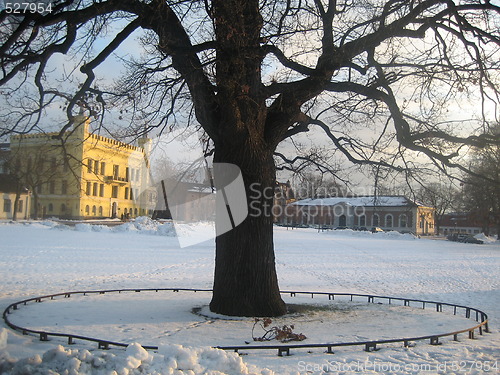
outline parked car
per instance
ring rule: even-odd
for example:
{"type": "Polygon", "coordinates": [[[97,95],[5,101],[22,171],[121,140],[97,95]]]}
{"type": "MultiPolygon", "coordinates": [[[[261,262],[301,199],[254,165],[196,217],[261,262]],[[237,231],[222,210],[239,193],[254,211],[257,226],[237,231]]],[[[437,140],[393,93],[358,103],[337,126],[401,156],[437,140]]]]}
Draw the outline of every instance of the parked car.
{"type": "Polygon", "coordinates": [[[384,230],[379,227],[372,227],[371,230],[372,233],[380,232],[384,232],[384,230]]]}
{"type": "Polygon", "coordinates": [[[457,242],[468,243],[483,244],[484,242],[483,241],[478,239],[471,235],[467,234],[454,233],[446,237],[448,240],[457,242]]]}
{"type": "Polygon", "coordinates": [[[478,244],[482,244],[485,242],[483,241],[478,239],[473,236],[469,236],[462,241],[465,243],[471,243],[478,244]]]}

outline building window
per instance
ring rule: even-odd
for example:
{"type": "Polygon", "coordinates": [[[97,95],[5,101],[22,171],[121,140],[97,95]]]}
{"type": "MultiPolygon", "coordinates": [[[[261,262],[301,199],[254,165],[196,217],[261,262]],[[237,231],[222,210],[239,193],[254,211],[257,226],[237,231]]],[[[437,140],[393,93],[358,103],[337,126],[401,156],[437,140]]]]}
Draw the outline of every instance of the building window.
{"type": "Polygon", "coordinates": [[[346,215],[341,215],[339,218],[339,226],[342,227],[346,227],[347,223],[347,220],[346,215]]]}
{"type": "Polygon", "coordinates": [[[37,186],[36,185],[36,189],[38,194],[42,194],[43,188],[42,189],[42,184],[41,184],[37,186]]]}
{"type": "Polygon", "coordinates": [[[67,194],[67,181],[65,180],[63,180],[61,186],[61,192],[63,195],[67,194]]]}
{"type": "Polygon", "coordinates": [[[101,164],[100,171],[101,175],[105,175],[105,169],[106,165],[105,162],[101,162],[101,164]]]}
{"type": "Polygon", "coordinates": [[[372,218],[372,223],[374,227],[379,226],[379,216],[378,214],[374,214],[372,218]]]}
{"type": "Polygon", "coordinates": [[[3,211],[9,213],[11,212],[11,200],[9,199],[4,199],[4,204],[3,211]]]}
{"type": "Polygon", "coordinates": [[[93,160],[89,158],[88,161],[87,167],[87,171],[88,173],[92,173],[93,169],[92,166],[93,168],[93,160]]]}
{"type": "Polygon", "coordinates": [[[96,182],[94,183],[93,184],[93,196],[97,196],[98,194],[98,183],[96,182]]]}
{"type": "Polygon", "coordinates": [[[134,210],[134,216],[137,216],[138,215],[138,211],[136,207],[134,210]]]}
{"type": "Polygon", "coordinates": [[[364,227],[366,226],[366,217],[367,216],[363,215],[359,217],[359,226],[364,227]]]}
{"type": "Polygon", "coordinates": [[[86,185],[86,193],[87,195],[91,195],[92,184],[91,182],[87,182],[86,185]]]}
{"type": "Polygon", "coordinates": [[[130,192],[130,200],[133,200],[134,198],[133,190],[131,187],[130,192]]]}
{"type": "Polygon", "coordinates": [[[98,161],[94,161],[94,174],[96,174],[96,176],[99,172],[99,163],[98,161]]]}
{"type": "Polygon", "coordinates": [[[17,211],[20,213],[24,212],[23,211],[23,200],[19,200],[17,206],[17,211]]]}
{"type": "Polygon", "coordinates": [[[104,184],[100,184],[99,191],[99,195],[100,197],[104,197],[104,184]]]}
{"type": "Polygon", "coordinates": [[[69,170],[69,161],[66,157],[63,161],[63,172],[68,172],[69,170]]]}
{"type": "Polygon", "coordinates": [[[96,216],[97,212],[97,209],[95,205],[92,207],[92,215],[95,216],[96,216]]]}
{"type": "Polygon", "coordinates": [[[104,216],[103,215],[103,207],[101,206],[99,206],[98,212],[100,217],[104,216]]]}
{"type": "Polygon", "coordinates": [[[407,227],[407,216],[405,214],[401,214],[403,215],[400,215],[400,227],[407,227]]]}
{"type": "Polygon", "coordinates": [[[49,184],[49,194],[55,194],[55,183],[54,181],[50,181],[49,184]]]}
{"type": "Polygon", "coordinates": [[[113,178],[116,180],[118,180],[119,174],[119,166],[117,165],[113,165],[113,178]]]}
{"type": "Polygon", "coordinates": [[[56,160],[53,156],[50,161],[50,169],[51,173],[55,173],[56,171],[56,160]]]}
{"type": "Polygon", "coordinates": [[[48,212],[53,212],[53,205],[54,204],[50,203],[48,205],[48,212]]]}
{"type": "Polygon", "coordinates": [[[66,211],[66,206],[63,202],[63,204],[61,204],[61,208],[60,209],[61,213],[67,212],[66,211]]]}
{"type": "Polygon", "coordinates": [[[90,209],[89,205],[86,205],[85,210],[85,215],[87,215],[87,217],[90,213],[90,209]]]}
{"type": "Polygon", "coordinates": [[[130,171],[129,167],[126,167],[126,181],[129,181],[130,179],[130,171]]]}
{"type": "Polygon", "coordinates": [[[390,228],[393,227],[393,216],[391,214],[387,214],[385,219],[386,227],[390,228]]]}
{"type": "Polygon", "coordinates": [[[129,188],[127,187],[125,187],[124,194],[124,199],[128,199],[129,192],[129,188]]]}
{"type": "Polygon", "coordinates": [[[118,186],[112,186],[112,198],[117,198],[118,196],[118,186]]]}

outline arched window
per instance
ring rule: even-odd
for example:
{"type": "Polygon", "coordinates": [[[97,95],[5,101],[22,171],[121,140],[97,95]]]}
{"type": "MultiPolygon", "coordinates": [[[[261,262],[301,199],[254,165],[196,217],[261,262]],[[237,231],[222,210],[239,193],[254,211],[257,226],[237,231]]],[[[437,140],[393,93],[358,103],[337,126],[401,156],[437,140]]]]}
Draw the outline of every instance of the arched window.
{"type": "Polygon", "coordinates": [[[367,216],[363,215],[359,217],[359,226],[364,227],[366,226],[366,217],[367,216]]]}
{"type": "Polygon", "coordinates": [[[347,220],[345,215],[341,215],[339,218],[339,226],[341,227],[345,227],[347,224],[347,220]]]}
{"type": "Polygon", "coordinates": [[[103,207],[101,206],[99,206],[98,212],[99,216],[103,216],[103,207]]]}
{"type": "Polygon", "coordinates": [[[372,218],[372,225],[376,227],[377,226],[379,226],[379,216],[378,214],[374,214],[372,218]]]}
{"type": "Polygon", "coordinates": [[[90,209],[89,205],[86,205],[85,210],[85,215],[89,215],[90,213],[90,209]]]}
{"type": "Polygon", "coordinates": [[[53,210],[53,205],[54,204],[50,203],[48,205],[48,212],[52,212],[53,210]]]}
{"type": "Polygon", "coordinates": [[[96,216],[97,212],[97,209],[95,205],[92,207],[92,215],[95,216],[96,216]]]}
{"type": "Polygon", "coordinates": [[[406,214],[402,214],[401,216],[400,214],[400,222],[399,226],[402,227],[407,227],[407,218],[406,214]]]}
{"type": "Polygon", "coordinates": [[[388,214],[387,216],[386,214],[385,221],[385,226],[389,228],[393,227],[393,218],[392,214],[388,214]]]}
{"type": "Polygon", "coordinates": [[[61,204],[61,206],[60,210],[62,213],[66,211],[66,206],[63,202],[63,204],[61,204]]]}

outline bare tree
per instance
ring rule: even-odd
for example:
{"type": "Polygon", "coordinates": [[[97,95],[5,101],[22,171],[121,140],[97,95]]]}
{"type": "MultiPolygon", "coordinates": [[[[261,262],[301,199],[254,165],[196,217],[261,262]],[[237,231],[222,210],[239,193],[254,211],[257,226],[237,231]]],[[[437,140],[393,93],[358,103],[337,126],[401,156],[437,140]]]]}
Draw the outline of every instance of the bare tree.
{"type": "Polygon", "coordinates": [[[40,209],[42,208],[40,204],[40,194],[53,194],[55,180],[63,175],[63,170],[65,166],[69,167],[68,155],[64,152],[63,148],[57,147],[57,145],[51,144],[48,138],[46,143],[34,148],[24,148],[19,146],[23,144],[22,138],[11,144],[10,156],[8,162],[9,173],[13,180],[16,181],[17,189],[14,207],[17,208],[18,203],[21,192],[26,188],[30,191],[33,198],[32,208],[33,210],[33,217],[37,218],[44,214],[40,209]]]}
{"type": "MultiPolygon", "coordinates": [[[[490,228],[495,228],[496,233],[500,235],[500,147],[490,146],[475,151],[471,160],[471,167],[477,175],[473,176],[469,175],[465,176],[462,192],[462,202],[464,209],[470,213],[471,217],[475,219],[482,224],[482,231],[488,235],[490,234],[490,228]]],[[[500,134],[500,125],[492,129],[493,134],[500,134]]]]}
{"type": "MultiPolygon", "coordinates": [[[[77,103],[99,117],[101,127],[116,107],[122,104],[120,117],[130,120],[129,134],[140,133],[145,126],[165,131],[176,125],[192,124],[203,129],[208,140],[206,152],[213,153],[215,163],[233,163],[240,168],[252,207],[262,207],[262,215],[252,215],[233,230],[216,238],[216,267],[211,310],[231,315],[271,316],[283,314],[287,309],[280,296],[275,268],[271,214],[263,208],[271,206],[276,167],[274,156],[280,144],[297,142],[303,135],[331,142],[326,151],[343,156],[354,164],[375,165],[402,170],[416,167],[424,157],[443,172],[452,168],[469,171],[463,160],[468,147],[499,143],[499,138],[487,132],[492,110],[495,117],[499,100],[499,7],[488,0],[473,0],[459,3],[448,0],[402,0],[349,2],[336,0],[294,0],[280,1],[258,0],[68,0],[54,3],[46,11],[18,14],[2,11],[0,38],[0,84],[9,107],[1,113],[2,133],[27,132],[37,126],[45,112],[61,101],[69,119],[73,118],[77,103]],[[99,70],[108,61],[126,66],[127,73],[114,88],[97,83],[99,70]],[[467,109],[466,99],[479,109],[477,121],[452,121],[447,117],[461,105],[467,109]],[[54,63],[61,53],[73,58],[74,68],[56,69],[54,63]],[[142,53],[135,57],[129,43],[124,54],[119,45],[137,39],[142,53]]],[[[71,125],[71,120],[61,127],[61,138],[71,125]]],[[[298,159],[285,156],[291,162],[298,159]]]]}
{"type": "Polygon", "coordinates": [[[335,197],[339,196],[344,197],[350,194],[348,190],[338,182],[328,173],[324,175],[312,172],[308,172],[298,175],[299,181],[295,189],[295,195],[296,199],[312,198],[314,199],[318,198],[335,197]]]}
{"type": "Polygon", "coordinates": [[[421,187],[416,192],[416,198],[423,203],[432,207],[435,209],[436,226],[437,234],[440,234],[440,224],[445,214],[456,207],[459,200],[459,191],[455,185],[451,182],[447,184],[438,182],[434,182],[421,187]]]}

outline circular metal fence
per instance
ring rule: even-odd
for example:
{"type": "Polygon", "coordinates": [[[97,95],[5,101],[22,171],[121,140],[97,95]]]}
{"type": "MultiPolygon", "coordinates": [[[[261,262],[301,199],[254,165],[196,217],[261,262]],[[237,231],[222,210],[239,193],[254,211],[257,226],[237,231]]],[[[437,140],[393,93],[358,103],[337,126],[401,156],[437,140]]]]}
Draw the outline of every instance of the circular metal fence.
{"type": "MultiPolygon", "coordinates": [[[[398,304],[403,306],[435,309],[436,312],[443,312],[443,307],[447,307],[456,315],[461,315],[476,322],[478,324],[456,331],[430,335],[366,341],[300,344],[253,345],[239,346],[216,346],[217,349],[232,350],[237,352],[245,350],[277,350],[278,356],[290,355],[290,349],[302,349],[325,348],[327,353],[333,353],[333,347],[361,346],[366,351],[376,351],[378,345],[394,343],[402,343],[405,347],[409,346],[410,342],[428,340],[431,345],[441,345],[440,338],[453,336],[453,340],[457,341],[460,334],[467,334],[469,339],[474,339],[476,331],[481,335],[485,332],[489,332],[487,314],[476,308],[448,303],[400,297],[392,297],[366,294],[298,291],[282,291],[281,294],[286,294],[293,298],[299,295],[327,298],[332,301],[339,297],[354,301],[365,300],[369,303],[375,303],[398,304]]],[[[9,327],[26,335],[30,334],[38,335],[41,341],[48,341],[50,337],[59,337],[66,338],[68,344],[73,344],[77,340],[83,340],[97,343],[99,349],[108,349],[112,346],[121,347],[126,347],[130,344],[80,335],[31,329],[13,324],[8,317],[21,307],[33,303],[39,303],[45,300],[53,300],[57,298],[69,298],[73,295],[84,295],[135,292],[158,292],[162,291],[181,292],[212,292],[212,289],[166,288],[140,288],[138,289],[115,289],[66,292],[35,297],[12,303],[3,311],[3,319],[9,327]]],[[[157,350],[159,346],[142,346],[148,350],[157,350]]]]}

